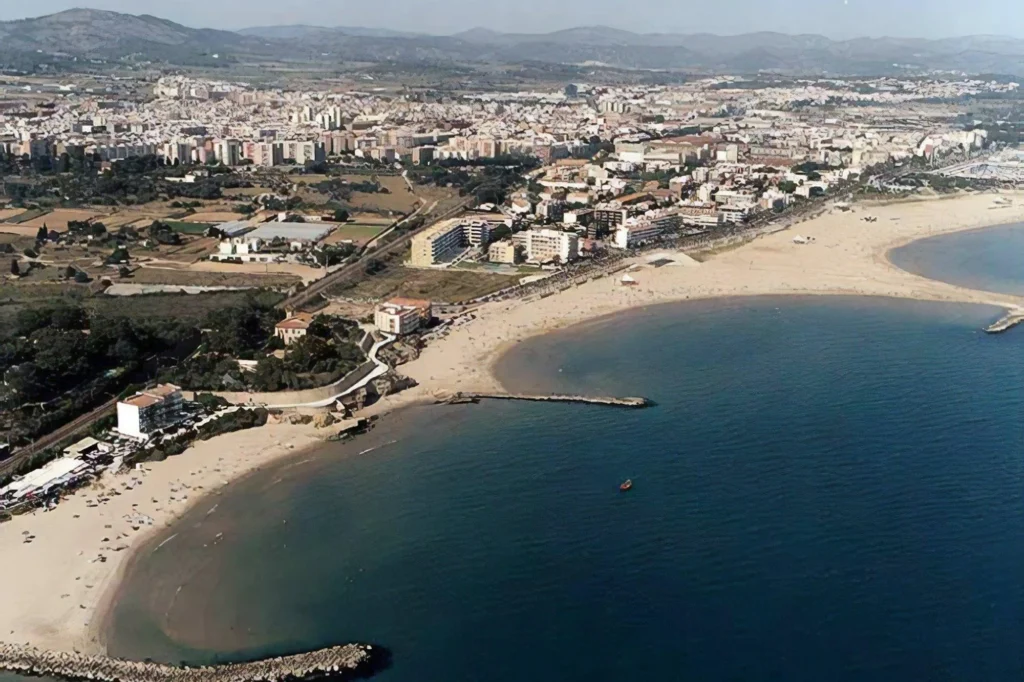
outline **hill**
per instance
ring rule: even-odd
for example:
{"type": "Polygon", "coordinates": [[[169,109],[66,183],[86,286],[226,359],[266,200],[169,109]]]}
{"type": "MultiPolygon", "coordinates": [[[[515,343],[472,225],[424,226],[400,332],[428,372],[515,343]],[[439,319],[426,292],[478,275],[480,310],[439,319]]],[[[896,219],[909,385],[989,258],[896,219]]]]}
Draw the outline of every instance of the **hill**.
{"type": "Polygon", "coordinates": [[[252,58],[264,59],[381,62],[602,64],[622,68],[649,69],[679,69],[753,74],[764,69],[792,74],[848,74],[871,75],[935,69],[985,73],[1024,74],[1024,40],[998,36],[971,36],[938,40],[894,38],[861,38],[839,42],[820,35],[792,35],[764,32],[735,36],[660,33],[641,34],[605,26],[586,26],[539,34],[503,33],[480,27],[447,37],[362,27],[322,27],[303,25],[257,27],[236,32],[191,28],[152,16],[137,16],[107,11],[77,9],[37,18],[0,23],[0,63],[42,55],[148,60],[185,65],[208,62],[214,53],[222,62],[252,58]]]}

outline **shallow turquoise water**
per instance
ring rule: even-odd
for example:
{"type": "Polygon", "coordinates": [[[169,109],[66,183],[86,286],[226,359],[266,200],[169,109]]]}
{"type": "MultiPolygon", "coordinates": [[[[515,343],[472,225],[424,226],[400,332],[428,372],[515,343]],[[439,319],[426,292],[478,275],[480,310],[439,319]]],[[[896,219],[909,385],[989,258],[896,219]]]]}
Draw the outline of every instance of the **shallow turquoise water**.
{"type": "Polygon", "coordinates": [[[127,655],[205,661],[359,640],[388,645],[395,665],[378,678],[386,682],[669,679],[744,680],[1018,680],[1024,672],[1024,391],[1024,333],[986,336],[978,329],[999,314],[995,309],[855,298],[757,298],[651,307],[521,344],[500,368],[512,387],[650,396],[658,406],[641,412],[583,406],[498,403],[407,411],[352,445],[325,448],[318,457],[265,470],[198,508],[173,529],[174,539],[135,562],[114,615],[112,650],[127,655]],[[637,484],[629,495],[616,490],[627,476],[637,484]]]}

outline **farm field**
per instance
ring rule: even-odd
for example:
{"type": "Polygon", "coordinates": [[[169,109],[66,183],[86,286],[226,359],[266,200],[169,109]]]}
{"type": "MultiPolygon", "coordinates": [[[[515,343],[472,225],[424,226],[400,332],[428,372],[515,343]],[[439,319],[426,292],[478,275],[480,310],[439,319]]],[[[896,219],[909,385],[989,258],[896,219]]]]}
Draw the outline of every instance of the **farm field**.
{"type": "Polygon", "coordinates": [[[360,246],[366,243],[383,231],[386,227],[375,225],[346,224],[339,227],[332,232],[324,242],[328,244],[335,244],[350,241],[360,246]]]}
{"type": "Polygon", "coordinates": [[[181,219],[185,222],[206,223],[213,224],[238,220],[244,217],[239,214],[234,212],[220,211],[206,211],[193,214],[181,219]]]}
{"type": "Polygon", "coordinates": [[[194,273],[206,273],[239,274],[247,276],[288,278],[287,285],[294,284],[300,280],[306,283],[322,278],[326,272],[321,268],[317,268],[297,263],[252,263],[244,264],[224,263],[205,260],[199,260],[188,266],[188,271],[194,273]]]}
{"type": "Polygon", "coordinates": [[[11,208],[9,209],[0,209],[0,222],[8,221],[15,218],[21,214],[25,212],[25,209],[17,208],[11,208]]]}
{"type": "Polygon", "coordinates": [[[42,209],[30,209],[19,211],[16,215],[6,220],[12,224],[19,225],[25,222],[46,214],[48,210],[42,209]]]}
{"type": "Polygon", "coordinates": [[[98,211],[86,209],[56,209],[52,211],[27,220],[20,221],[18,226],[38,229],[45,224],[48,229],[62,232],[68,230],[68,221],[84,221],[94,219],[102,219],[105,214],[98,211]]]}
{"type": "Polygon", "coordinates": [[[262,187],[252,187],[250,188],[226,188],[222,190],[222,194],[226,197],[253,197],[270,192],[272,190],[262,187]]]}
{"type": "Polygon", "coordinates": [[[166,267],[143,267],[133,270],[132,276],[122,281],[135,284],[156,284],[194,286],[257,287],[270,288],[285,288],[298,284],[300,277],[286,273],[259,273],[240,271],[205,271],[192,267],[182,269],[166,267]]]}

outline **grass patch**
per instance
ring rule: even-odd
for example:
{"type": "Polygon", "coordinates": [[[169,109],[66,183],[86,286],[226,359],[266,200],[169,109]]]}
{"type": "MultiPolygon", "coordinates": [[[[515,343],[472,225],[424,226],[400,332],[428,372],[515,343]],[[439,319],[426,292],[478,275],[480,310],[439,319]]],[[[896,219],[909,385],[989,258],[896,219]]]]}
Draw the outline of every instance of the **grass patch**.
{"type": "Polygon", "coordinates": [[[511,286],[519,282],[517,277],[463,270],[424,270],[408,268],[396,264],[377,274],[348,285],[341,285],[330,294],[360,298],[383,299],[397,296],[428,299],[439,302],[454,303],[470,300],[511,286]]]}
{"type": "Polygon", "coordinates": [[[247,298],[255,296],[260,300],[273,305],[284,298],[283,294],[271,291],[230,291],[193,294],[151,294],[136,296],[97,296],[83,301],[84,305],[96,314],[115,316],[128,316],[134,319],[170,318],[198,321],[203,319],[211,311],[243,304],[247,298]]]}
{"type": "Polygon", "coordinates": [[[49,210],[37,209],[29,209],[18,215],[8,219],[6,222],[13,224],[21,224],[43,216],[49,213],[49,210]]]}
{"type": "Polygon", "coordinates": [[[353,224],[348,224],[339,227],[332,232],[327,241],[333,243],[350,240],[356,243],[362,244],[379,235],[385,228],[381,226],[353,224]]]}

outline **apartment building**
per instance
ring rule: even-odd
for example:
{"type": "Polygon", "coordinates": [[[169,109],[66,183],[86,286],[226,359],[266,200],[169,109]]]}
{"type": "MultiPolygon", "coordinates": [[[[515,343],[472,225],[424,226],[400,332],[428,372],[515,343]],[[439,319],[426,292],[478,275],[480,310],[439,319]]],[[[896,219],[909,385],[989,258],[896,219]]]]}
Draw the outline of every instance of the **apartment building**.
{"type": "Polygon", "coordinates": [[[119,402],[117,406],[118,432],[134,438],[146,439],[157,430],[173,425],[183,418],[183,403],[181,389],[177,386],[170,384],[162,384],[119,402]]]}
{"type": "Polygon", "coordinates": [[[386,333],[398,335],[405,335],[413,332],[429,323],[432,316],[432,306],[430,301],[426,300],[402,298],[393,298],[378,306],[375,311],[374,322],[378,329],[386,333]]]}
{"type": "Polygon", "coordinates": [[[567,263],[577,259],[579,252],[579,243],[577,234],[550,229],[535,229],[517,233],[513,237],[513,243],[522,248],[527,260],[534,263],[549,263],[557,260],[562,263],[567,263]]]}
{"type": "Polygon", "coordinates": [[[677,211],[651,211],[641,217],[628,219],[624,224],[616,228],[613,242],[616,247],[624,249],[633,247],[659,238],[675,229],[680,225],[681,217],[677,211]]]}
{"type": "Polygon", "coordinates": [[[416,266],[431,266],[449,260],[456,255],[464,248],[467,241],[465,226],[459,219],[450,219],[439,223],[414,237],[412,241],[411,250],[410,264],[416,266]]]}
{"type": "Polygon", "coordinates": [[[614,232],[616,228],[624,223],[628,216],[628,210],[620,208],[601,208],[599,207],[594,209],[591,215],[588,230],[588,237],[595,238],[610,234],[614,232]]]}
{"type": "Polygon", "coordinates": [[[473,221],[463,225],[464,233],[464,241],[473,246],[479,246],[485,244],[490,241],[491,223],[484,221],[473,221]]]}
{"type": "Polygon", "coordinates": [[[490,244],[488,251],[488,260],[493,263],[516,264],[522,260],[522,247],[518,246],[511,241],[502,240],[490,244]]]}

